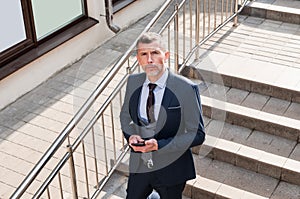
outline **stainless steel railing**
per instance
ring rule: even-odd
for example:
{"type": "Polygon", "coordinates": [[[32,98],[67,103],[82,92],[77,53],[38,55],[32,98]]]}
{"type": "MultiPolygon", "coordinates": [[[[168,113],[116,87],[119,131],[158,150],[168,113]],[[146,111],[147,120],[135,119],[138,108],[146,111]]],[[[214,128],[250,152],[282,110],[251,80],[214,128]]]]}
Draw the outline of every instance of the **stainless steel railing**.
{"type": "MultiPolygon", "coordinates": [[[[19,198],[96,198],[129,149],[125,142],[121,131],[118,117],[123,98],[124,88],[128,75],[135,71],[137,67],[137,63],[132,57],[132,53],[135,47],[135,41],[118,61],[114,65],[107,75],[93,92],[59,136],[28,175],[11,197],[12,199],[19,198]],[[112,81],[118,81],[117,86],[113,85],[114,89],[103,103],[102,94],[112,81]],[[100,108],[86,121],[84,117],[95,104],[101,103],[100,108]],[[123,67],[127,67],[127,71],[122,75],[118,74],[123,67]],[[80,129],[78,134],[73,132],[80,129]],[[66,151],[60,155],[62,150],[66,151]],[[82,121],[86,123],[82,126],[82,121]]],[[[159,10],[155,16],[140,34],[142,34],[147,31],[155,31],[163,35],[167,38],[167,45],[170,52],[172,52],[169,62],[169,66],[173,65],[175,71],[181,72],[186,65],[198,59],[199,55],[198,48],[224,26],[233,20],[233,25],[237,24],[237,16],[248,0],[240,1],[241,7],[238,11],[238,0],[167,0],[159,10]],[[162,16],[168,16],[164,22],[162,16]]]]}

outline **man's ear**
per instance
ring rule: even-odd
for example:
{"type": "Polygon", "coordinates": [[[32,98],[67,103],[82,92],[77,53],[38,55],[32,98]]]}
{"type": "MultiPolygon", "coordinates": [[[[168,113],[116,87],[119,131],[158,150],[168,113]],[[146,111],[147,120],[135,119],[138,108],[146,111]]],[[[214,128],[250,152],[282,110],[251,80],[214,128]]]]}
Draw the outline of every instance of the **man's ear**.
{"type": "Polygon", "coordinates": [[[170,52],[168,51],[166,51],[165,54],[165,60],[163,61],[167,61],[168,60],[170,56],[170,52]]]}

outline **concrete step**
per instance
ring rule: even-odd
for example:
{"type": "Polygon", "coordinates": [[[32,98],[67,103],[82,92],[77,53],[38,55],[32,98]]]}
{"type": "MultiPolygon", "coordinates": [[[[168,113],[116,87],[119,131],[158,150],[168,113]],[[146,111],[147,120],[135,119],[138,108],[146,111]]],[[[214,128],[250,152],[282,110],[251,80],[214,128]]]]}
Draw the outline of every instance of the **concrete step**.
{"type": "Polygon", "coordinates": [[[184,194],[194,199],[218,198],[223,199],[234,198],[238,198],[243,199],[241,198],[263,199],[267,199],[267,197],[265,197],[246,191],[225,184],[212,180],[197,175],[196,179],[194,180],[188,181],[187,185],[185,189],[184,194]]]}
{"type": "MultiPolygon", "coordinates": [[[[248,73],[248,79],[247,74],[243,75],[239,74],[239,71],[236,71],[236,73],[230,73],[227,71],[223,72],[213,68],[209,68],[203,69],[204,66],[200,63],[198,64],[201,66],[194,66],[192,65],[188,67],[183,71],[183,75],[190,77],[188,78],[198,79],[203,81],[208,84],[211,83],[218,84],[230,88],[234,88],[245,91],[256,93],[263,95],[272,97],[288,101],[300,103],[300,87],[290,87],[290,88],[285,85],[279,83],[273,82],[269,82],[267,78],[260,78],[262,79],[255,78],[251,78],[251,74],[248,73]]],[[[260,61],[253,61],[253,69],[244,68],[244,70],[249,70],[256,71],[257,67],[254,64],[257,63],[257,66],[261,66],[265,63],[260,63],[260,61]]],[[[283,72],[282,70],[274,71],[270,69],[269,73],[276,72],[283,72]]],[[[300,68],[296,70],[300,72],[300,68]]],[[[300,81],[299,77],[297,81],[300,81]]]]}
{"type": "Polygon", "coordinates": [[[253,0],[247,4],[242,13],[244,15],[248,15],[262,18],[281,21],[291,23],[299,24],[300,22],[300,2],[297,0],[253,0]]]}
{"type": "MultiPolygon", "coordinates": [[[[237,89],[230,88],[216,84],[202,84],[205,82],[198,81],[202,95],[201,97],[205,119],[206,131],[208,136],[203,146],[193,148],[194,152],[197,153],[202,150],[203,155],[209,155],[211,158],[219,160],[279,179],[292,183],[300,185],[300,169],[299,149],[300,131],[300,124],[299,115],[287,114],[288,107],[285,111],[278,110],[278,104],[272,107],[268,101],[271,97],[237,89]],[[227,92],[229,97],[227,99],[227,92]]],[[[287,106],[299,104],[285,101],[287,106]]],[[[272,98],[272,101],[278,102],[279,99],[272,98]]]]}
{"type": "MultiPolygon", "coordinates": [[[[194,154],[193,156],[197,173],[196,179],[188,181],[184,193],[184,199],[189,199],[224,198],[264,198],[278,199],[285,198],[296,199],[300,196],[299,190],[300,186],[260,173],[243,168],[226,162],[220,161],[209,156],[203,157],[202,155],[194,154]]],[[[118,168],[117,175],[121,174],[123,179],[126,181],[128,168],[128,156],[125,157],[121,165],[118,168]]],[[[124,197],[125,193],[124,183],[119,183],[120,180],[113,179],[105,186],[113,187],[110,183],[113,183],[115,187],[117,184],[122,185],[123,188],[118,188],[119,191],[111,191],[117,194],[114,195],[121,195],[118,193],[121,189],[124,197]]]]}
{"type": "MultiPolygon", "coordinates": [[[[122,170],[121,172],[114,172],[112,176],[104,187],[102,191],[100,193],[97,198],[102,199],[122,199],[126,198],[126,192],[127,184],[128,180],[127,173],[122,170]]],[[[183,199],[191,199],[191,197],[188,197],[186,194],[185,196],[184,194],[183,199]]],[[[122,165],[128,169],[128,165],[126,164],[124,164],[122,165]]]]}
{"type": "Polygon", "coordinates": [[[205,83],[201,81],[197,81],[201,90],[200,91],[203,96],[214,98],[228,102],[234,104],[250,108],[272,114],[289,118],[291,119],[300,120],[300,103],[288,101],[262,94],[247,91],[231,87],[232,88],[216,84],[209,83],[205,83]],[[219,96],[223,94],[225,96],[219,96]]]}
{"type": "MultiPolygon", "coordinates": [[[[236,166],[262,174],[281,180],[285,181],[289,183],[300,185],[300,161],[295,159],[275,154],[266,150],[260,149],[253,143],[251,144],[256,137],[256,139],[260,138],[261,134],[257,134],[259,136],[251,135],[245,144],[240,144],[235,142],[220,138],[209,136],[210,132],[210,129],[215,127],[208,127],[207,137],[205,143],[200,147],[194,147],[193,150],[194,153],[203,156],[203,153],[209,157],[213,159],[229,163],[236,166]]],[[[294,143],[290,148],[286,146],[281,148],[279,145],[271,146],[267,143],[262,143],[258,141],[257,146],[266,145],[260,148],[271,149],[273,146],[273,151],[277,149],[282,152],[286,150],[292,153],[296,143],[294,143]]],[[[283,142],[284,143],[277,142],[277,144],[288,144],[283,142]]],[[[289,154],[285,155],[289,157],[289,154]]]]}
{"type": "Polygon", "coordinates": [[[185,194],[193,199],[220,198],[268,198],[273,199],[286,198],[295,199],[300,197],[299,186],[291,184],[251,171],[219,161],[194,155],[195,162],[197,169],[197,178],[188,182],[188,184],[185,190],[185,194]]]}
{"type": "Polygon", "coordinates": [[[287,117],[265,112],[251,108],[226,102],[220,100],[205,96],[201,96],[202,103],[203,109],[203,114],[208,117],[214,119],[241,126],[248,128],[252,130],[254,129],[260,131],[290,139],[299,142],[300,138],[300,120],[298,120],[287,117]]]}

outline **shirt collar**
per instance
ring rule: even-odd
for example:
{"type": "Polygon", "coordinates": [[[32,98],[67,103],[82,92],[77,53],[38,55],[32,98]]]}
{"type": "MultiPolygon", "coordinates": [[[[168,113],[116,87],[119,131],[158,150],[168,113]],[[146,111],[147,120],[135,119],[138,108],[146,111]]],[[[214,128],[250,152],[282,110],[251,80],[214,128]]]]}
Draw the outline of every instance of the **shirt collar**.
{"type": "MultiPolygon", "coordinates": [[[[166,86],[166,82],[168,77],[168,70],[166,69],[165,71],[159,79],[155,82],[154,82],[158,87],[163,88],[166,86]]],[[[151,83],[147,77],[143,85],[146,86],[148,86],[149,83],[151,83]]]]}

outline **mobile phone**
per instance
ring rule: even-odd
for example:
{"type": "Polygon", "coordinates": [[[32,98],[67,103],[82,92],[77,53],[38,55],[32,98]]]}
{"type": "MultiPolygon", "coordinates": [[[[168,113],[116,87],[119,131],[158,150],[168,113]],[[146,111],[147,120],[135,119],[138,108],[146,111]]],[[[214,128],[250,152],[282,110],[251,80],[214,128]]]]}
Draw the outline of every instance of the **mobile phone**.
{"type": "Polygon", "coordinates": [[[145,146],[145,142],[139,142],[137,143],[133,143],[130,145],[135,146],[145,146]]]}

